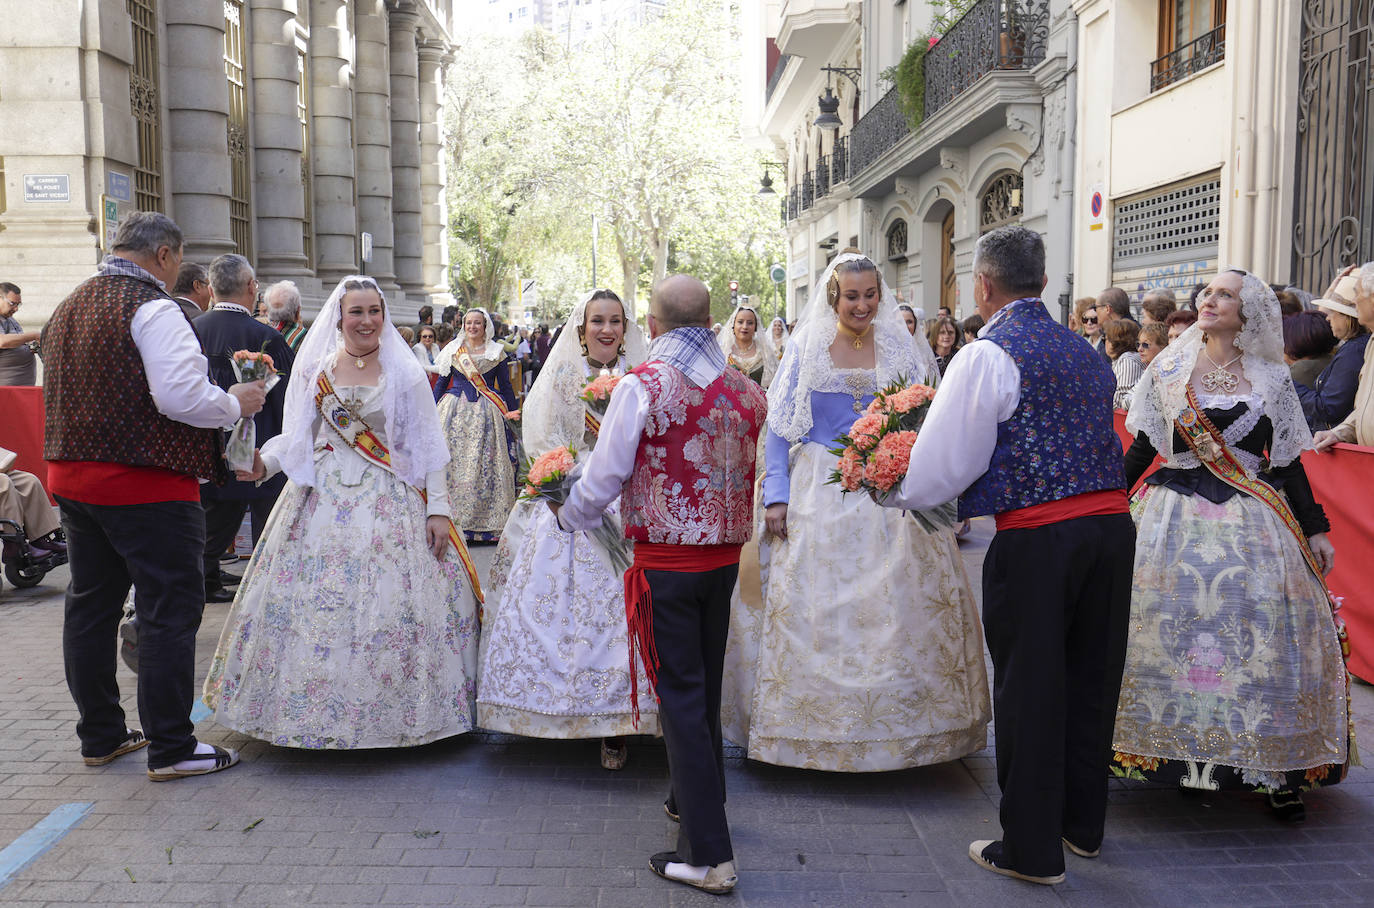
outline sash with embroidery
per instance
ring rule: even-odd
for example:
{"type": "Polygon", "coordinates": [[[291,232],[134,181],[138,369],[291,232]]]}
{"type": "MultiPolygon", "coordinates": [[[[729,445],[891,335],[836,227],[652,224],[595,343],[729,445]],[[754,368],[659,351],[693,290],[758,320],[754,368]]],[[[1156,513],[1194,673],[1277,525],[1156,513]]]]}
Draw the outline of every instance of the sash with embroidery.
{"type": "Polygon", "coordinates": [[[479,394],[495,405],[504,418],[508,418],[510,414],[500,396],[487,385],[482,374],[468,351],[460,348],[455,358],[465,377],[472,384],[479,394]]]}
{"type": "MultiPolygon", "coordinates": [[[[352,413],[337,395],[325,371],[321,370],[317,383],[316,406],[324,421],[336,436],[367,461],[395,475],[389,449],[361,418],[352,413]]],[[[449,540],[466,571],[479,605],[485,601],[475,565],[466,546],[451,519],[447,519],[449,540]]],[[[427,501],[427,491],[418,489],[421,499],[427,501]]]]}
{"type": "Polygon", "coordinates": [[[586,431],[594,435],[599,436],[601,426],[601,422],[597,415],[592,410],[591,406],[584,403],[584,426],[586,431]]]}
{"type": "MultiPolygon", "coordinates": [[[[1348,664],[1351,648],[1345,623],[1338,613],[1339,605],[1332,597],[1318,563],[1308,543],[1307,538],[1285,498],[1271,486],[1259,479],[1241,463],[1225,442],[1222,434],[1206,416],[1196,397],[1193,386],[1185,386],[1186,404],[1175,421],[1174,426],[1204,467],[1213,475],[1231,487],[1247,494],[1266,505],[1293,535],[1310,570],[1320,584],[1327,599],[1344,663],[1348,664]]],[[[1350,724],[1348,732],[1348,759],[1350,763],[1360,765],[1356,743],[1353,713],[1350,708],[1350,676],[1347,668],[1346,675],[1347,714],[1350,724]]]]}

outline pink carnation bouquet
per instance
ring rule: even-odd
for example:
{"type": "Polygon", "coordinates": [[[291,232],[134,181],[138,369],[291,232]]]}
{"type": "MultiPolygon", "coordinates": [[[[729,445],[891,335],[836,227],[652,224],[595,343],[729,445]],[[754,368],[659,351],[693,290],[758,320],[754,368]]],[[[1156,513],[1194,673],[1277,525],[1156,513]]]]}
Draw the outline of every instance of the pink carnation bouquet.
{"type": "Polygon", "coordinates": [[[613,374],[603,370],[601,374],[591,379],[584,387],[580,396],[598,415],[604,415],[608,407],[611,395],[615,388],[621,380],[621,376],[613,374]]]}
{"type": "MultiPolygon", "coordinates": [[[[880,502],[904,481],[907,474],[911,452],[935,394],[935,389],[921,384],[908,385],[902,378],[877,393],[866,410],[838,440],[838,446],[830,450],[839,460],[827,483],[839,485],[843,492],[865,492],[880,502]]],[[[928,512],[911,512],[928,531],[948,528],[955,523],[956,509],[952,503],[928,512]]]]}
{"type": "MultiPolygon", "coordinates": [[[[265,381],[266,390],[271,391],[280,379],[271,356],[266,353],[266,341],[259,351],[242,350],[230,351],[227,355],[238,382],[265,381]]],[[[252,469],[256,444],[256,429],[253,417],[242,417],[235,423],[226,442],[224,455],[228,468],[232,471],[252,469]]]]}
{"type": "MultiPolygon", "coordinates": [[[[523,500],[534,501],[542,500],[560,506],[564,504],[580,472],[575,451],[568,446],[560,446],[546,452],[528,463],[522,481],[524,493],[519,497],[523,500]]],[[[632,564],[632,555],[618,521],[609,516],[603,516],[601,524],[587,533],[595,541],[613,573],[622,575],[632,564]]]]}

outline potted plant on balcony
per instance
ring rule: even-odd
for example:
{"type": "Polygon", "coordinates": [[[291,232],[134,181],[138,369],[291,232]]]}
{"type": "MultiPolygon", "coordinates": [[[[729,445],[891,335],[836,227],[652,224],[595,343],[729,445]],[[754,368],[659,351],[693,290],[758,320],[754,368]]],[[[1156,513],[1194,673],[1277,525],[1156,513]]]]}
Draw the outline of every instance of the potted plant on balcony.
{"type": "Polygon", "coordinates": [[[913,130],[917,129],[924,118],[925,98],[925,57],[938,44],[941,38],[979,0],[928,0],[933,15],[928,32],[914,40],[908,47],[898,64],[882,72],[881,76],[896,86],[901,110],[913,130]]]}

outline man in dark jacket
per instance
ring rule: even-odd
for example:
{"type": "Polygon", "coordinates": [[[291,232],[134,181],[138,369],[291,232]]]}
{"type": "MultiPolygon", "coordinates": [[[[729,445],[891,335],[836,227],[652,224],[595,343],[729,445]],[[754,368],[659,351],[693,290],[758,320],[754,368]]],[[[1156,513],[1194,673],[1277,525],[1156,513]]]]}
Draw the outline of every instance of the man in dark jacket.
{"type": "MultiPolygon", "coordinates": [[[[264,351],[271,357],[281,378],[254,419],[258,446],[281,432],[286,387],[294,356],[282,333],[252,317],[252,309],[259,285],[250,263],[243,256],[228,254],[217,257],[210,265],[209,277],[216,304],[192,323],[208,358],[211,380],[225,389],[238,382],[229,358],[235,350],[264,351]]],[[[256,546],[266,520],[286,479],[283,473],[260,486],[231,479],[224,485],[202,484],[201,493],[206,518],[205,575],[207,602],[228,602],[234,595],[224,585],[226,581],[237,582],[237,578],[221,571],[218,560],[232,542],[247,510],[251,509],[252,539],[256,546]]]]}

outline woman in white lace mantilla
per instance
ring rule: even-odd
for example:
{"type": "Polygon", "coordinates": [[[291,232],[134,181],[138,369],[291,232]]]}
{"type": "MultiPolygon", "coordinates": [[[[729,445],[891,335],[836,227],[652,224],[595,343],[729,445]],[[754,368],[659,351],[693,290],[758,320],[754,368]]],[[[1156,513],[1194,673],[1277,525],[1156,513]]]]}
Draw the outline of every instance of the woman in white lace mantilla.
{"type": "Polygon", "coordinates": [[[1138,525],[1128,646],[1115,730],[1112,769],[1119,777],[1174,782],[1185,788],[1251,787],[1267,793],[1277,817],[1291,822],[1305,815],[1299,792],[1341,780],[1349,757],[1347,683],[1337,631],[1322,577],[1334,561],[1326,517],[1311,490],[1300,457],[1312,438],[1284,362],[1279,302],[1268,286],[1246,271],[1222,271],[1199,297],[1199,321],[1153,360],[1137,386],[1126,424],[1137,437],[1127,454],[1127,485],[1136,483],[1159,451],[1165,466],[1149,476],[1131,506],[1138,525]]]}
{"type": "Polygon", "coordinates": [[[863,494],[846,495],[827,481],[837,459],[827,450],[862,412],[880,388],[899,379],[914,383],[935,378],[934,358],[923,339],[912,340],[874,263],[858,253],[844,253],[831,264],[793,335],[769,392],[768,426],[757,581],[742,562],[726,658],[722,714],[726,739],[747,746],[748,757],[768,763],[836,771],[884,771],[951,760],[984,748],[990,712],[980,625],[953,531],[929,532],[904,512],[880,507],[863,494]]]}
{"type": "Polygon", "coordinates": [[[238,478],[257,481],[283,470],[289,478],[255,550],[226,621],[203,690],[217,723],[279,746],[319,749],[375,748],[419,745],[473,729],[478,641],[477,597],[471,563],[450,521],[444,470],[448,457],[425,374],[397,330],[388,323],[383,297],[371,278],[356,275],[340,282],[302,342],[288,387],[283,432],[265,443],[252,469],[238,478]]]}
{"type": "MultiPolygon", "coordinates": [[[[483,640],[478,705],[479,725],[491,730],[545,738],[603,738],[602,765],[611,770],[623,767],[627,753],[622,735],[655,732],[657,724],[652,694],[641,670],[638,686],[642,722],[635,728],[632,709],[623,574],[632,557],[629,543],[617,529],[618,549],[612,552],[588,532],[565,533],[544,501],[518,501],[508,520],[492,563],[483,640]]],[[[620,299],[611,290],[597,290],[578,302],[551,350],[523,409],[522,430],[526,455],[532,459],[560,446],[569,446],[583,463],[596,443],[600,413],[581,398],[586,383],[602,374],[621,376],[644,360],[648,349],[638,326],[629,320],[620,299]]],[[[618,506],[613,504],[607,519],[618,524],[618,506]]]]}
{"type": "Polygon", "coordinates": [[[496,541],[516,499],[515,468],[518,447],[510,420],[518,416],[517,403],[508,368],[508,353],[496,337],[491,317],[483,308],[472,308],[463,316],[460,333],[437,356],[434,368],[441,376],[434,387],[440,422],[449,446],[448,486],[455,524],[472,542],[496,541]]]}
{"type": "Polygon", "coordinates": [[[774,352],[770,338],[760,331],[761,321],[756,309],[743,305],[736,308],[718,336],[718,341],[730,365],[742,371],[763,388],[767,389],[778,366],[778,358],[774,352]]]}

